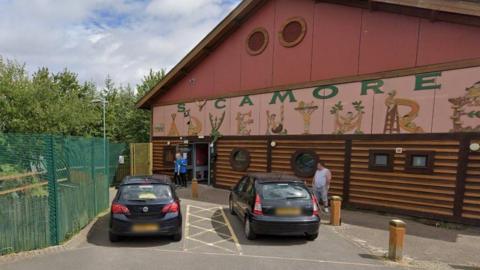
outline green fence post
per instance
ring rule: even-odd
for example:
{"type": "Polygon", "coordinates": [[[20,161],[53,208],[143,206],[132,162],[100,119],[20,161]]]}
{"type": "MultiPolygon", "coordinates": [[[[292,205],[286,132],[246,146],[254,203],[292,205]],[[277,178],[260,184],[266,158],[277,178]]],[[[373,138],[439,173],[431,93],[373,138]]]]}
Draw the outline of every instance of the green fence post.
{"type": "Polygon", "coordinates": [[[49,221],[50,241],[51,245],[58,245],[60,237],[59,236],[58,198],[58,185],[56,175],[56,168],[54,146],[54,139],[52,135],[47,135],[45,138],[46,148],[46,152],[45,156],[47,165],[48,189],[48,195],[49,217],[49,221]]]}
{"type": "Polygon", "coordinates": [[[94,216],[98,215],[97,214],[97,205],[96,186],[95,167],[95,150],[94,152],[95,146],[95,140],[94,138],[90,140],[92,140],[91,155],[91,177],[93,186],[94,212],[94,216]]]}

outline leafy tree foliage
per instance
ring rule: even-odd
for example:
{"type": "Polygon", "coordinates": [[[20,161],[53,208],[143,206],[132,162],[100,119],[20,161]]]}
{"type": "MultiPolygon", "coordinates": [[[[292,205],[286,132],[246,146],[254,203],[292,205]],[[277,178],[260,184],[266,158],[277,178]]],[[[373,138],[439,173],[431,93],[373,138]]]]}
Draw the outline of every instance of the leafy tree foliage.
{"type": "Polygon", "coordinates": [[[149,140],[150,128],[150,111],[136,109],[134,103],[165,76],[164,69],[157,72],[151,70],[137,87],[136,91],[130,86],[118,86],[107,76],[104,88],[100,90],[91,82],[80,83],[76,74],[66,69],[54,74],[44,67],[40,68],[29,77],[24,65],[14,61],[4,59],[0,57],[0,132],[9,133],[43,133],[80,136],[94,136],[101,137],[103,133],[102,112],[102,104],[93,102],[97,99],[105,98],[107,102],[106,118],[107,136],[110,140],[118,142],[145,142],[149,140]]]}

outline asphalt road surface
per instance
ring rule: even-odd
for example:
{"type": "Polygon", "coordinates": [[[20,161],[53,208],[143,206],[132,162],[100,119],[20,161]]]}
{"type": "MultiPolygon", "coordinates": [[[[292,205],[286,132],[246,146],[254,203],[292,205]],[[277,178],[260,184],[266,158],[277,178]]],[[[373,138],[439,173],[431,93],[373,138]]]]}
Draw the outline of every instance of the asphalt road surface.
{"type": "Polygon", "coordinates": [[[64,269],[74,270],[97,269],[107,270],[130,269],[192,269],[227,270],[242,269],[273,269],[277,270],[288,269],[404,269],[399,265],[390,263],[369,254],[366,250],[338,234],[327,225],[322,224],[319,236],[315,241],[308,241],[301,237],[281,237],[265,236],[253,241],[247,240],[244,236],[242,226],[236,217],[230,215],[225,205],[186,200],[182,200],[182,209],[184,217],[183,239],[179,242],[173,242],[167,238],[131,238],[118,243],[110,243],[108,239],[108,215],[101,218],[94,224],[86,237],[73,247],[56,252],[46,253],[8,262],[0,262],[0,270],[41,270],[64,269]]]}

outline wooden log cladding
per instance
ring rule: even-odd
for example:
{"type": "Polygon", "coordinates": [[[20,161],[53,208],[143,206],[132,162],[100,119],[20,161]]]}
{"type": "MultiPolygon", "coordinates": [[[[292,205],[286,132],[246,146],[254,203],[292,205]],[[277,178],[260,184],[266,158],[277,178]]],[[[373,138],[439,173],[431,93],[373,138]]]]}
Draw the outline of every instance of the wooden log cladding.
{"type": "Polygon", "coordinates": [[[428,214],[432,214],[453,217],[454,198],[456,183],[456,170],[458,163],[459,141],[454,139],[448,140],[403,140],[399,141],[389,140],[352,140],[350,183],[350,202],[375,207],[387,207],[428,214]],[[416,173],[405,171],[406,154],[408,150],[421,151],[435,151],[435,157],[432,174],[416,173]],[[394,150],[402,147],[402,153],[394,153],[393,172],[369,170],[369,150],[394,150]]]}
{"type": "MultiPolygon", "coordinates": [[[[463,201],[462,216],[464,218],[476,219],[480,219],[480,151],[472,152],[469,153],[466,176],[465,183],[465,192],[463,201]]],[[[480,143],[480,140],[473,140],[472,143],[480,143]]]]}
{"type": "MultiPolygon", "coordinates": [[[[279,140],[273,139],[276,143],[276,146],[272,148],[272,164],[271,168],[272,172],[283,172],[294,175],[294,171],[291,167],[291,157],[298,149],[306,149],[315,151],[320,159],[325,162],[326,167],[330,169],[332,173],[332,180],[330,188],[330,194],[342,196],[343,192],[344,164],[345,144],[345,140],[326,140],[304,139],[300,140],[296,139],[283,139],[279,140]]],[[[304,178],[310,186],[312,182],[312,177],[304,178]]]]}
{"type": "Polygon", "coordinates": [[[250,153],[250,164],[247,170],[249,172],[267,172],[267,152],[268,144],[267,139],[254,140],[242,139],[234,139],[222,138],[218,140],[216,148],[217,153],[217,157],[215,165],[215,186],[222,188],[229,188],[235,185],[242,176],[246,174],[245,172],[234,171],[230,163],[230,157],[231,151],[235,148],[242,148],[248,150],[250,153]]]}
{"type": "Polygon", "coordinates": [[[171,145],[174,145],[182,143],[180,140],[175,140],[157,139],[153,139],[152,142],[152,149],[153,155],[152,153],[153,164],[152,169],[153,173],[166,174],[172,176],[173,176],[173,163],[172,166],[166,166],[164,163],[164,147],[168,145],[167,143],[170,142],[171,145]]]}

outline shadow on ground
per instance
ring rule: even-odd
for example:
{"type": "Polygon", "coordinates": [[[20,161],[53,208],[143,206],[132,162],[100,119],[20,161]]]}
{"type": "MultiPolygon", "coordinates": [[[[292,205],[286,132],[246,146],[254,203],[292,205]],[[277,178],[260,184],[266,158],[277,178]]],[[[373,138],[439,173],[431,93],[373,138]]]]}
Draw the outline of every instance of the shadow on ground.
{"type": "MultiPolygon", "coordinates": [[[[266,246],[289,246],[302,245],[308,242],[304,236],[284,236],[262,235],[258,235],[256,240],[247,240],[243,232],[243,225],[240,220],[235,216],[231,215],[228,208],[223,208],[226,217],[234,230],[238,240],[241,245],[266,246]]],[[[217,232],[222,233],[221,228],[212,222],[212,226],[217,232]]],[[[215,212],[211,216],[215,216],[221,213],[220,209],[215,212]]],[[[223,237],[220,233],[219,236],[223,237]]]]}
{"type": "Polygon", "coordinates": [[[110,215],[108,214],[97,220],[88,233],[87,238],[87,242],[98,246],[115,247],[136,247],[140,248],[151,247],[156,247],[166,245],[171,243],[173,241],[168,236],[162,237],[132,237],[124,238],[119,242],[113,243],[109,241],[108,233],[109,227],[109,221],[110,215]]]}
{"type": "Polygon", "coordinates": [[[208,186],[199,183],[198,188],[199,197],[194,199],[193,200],[191,192],[191,185],[186,188],[182,187],[176,189],[176,191],[179,197],[183,199],[187,199],[196,201],[217,204],[224,205],[228,204],[229,190],[219,189],[208,186]]]}
{"type": "Polygon", "coordinates": [[[458,235],[463,235],[480,236],[480,228],[477,227],[450,223],[444,223],[432,220],[415,218],[372,211],[356,209],[342,209],[342,222],[348,224],[372,229],[376,229],[385,231],[389,231],[389,220],[398,218],[404,220],[407,224],[407,231],[409,235],[425,238],[439,240],[449,242],[457,242],[458,235]]]}
{"type": "Polygon", "coordinates": [[[480,270],[480,267],[473,266],[459,265],[452,265],[451,263],[450,267],[454,268],[452,269],[465,270],[480,270]]]}

